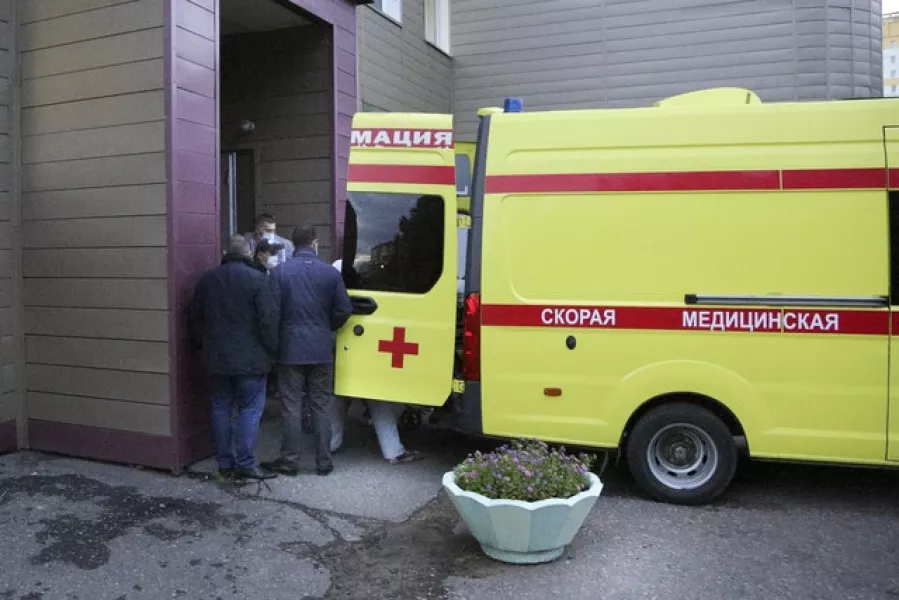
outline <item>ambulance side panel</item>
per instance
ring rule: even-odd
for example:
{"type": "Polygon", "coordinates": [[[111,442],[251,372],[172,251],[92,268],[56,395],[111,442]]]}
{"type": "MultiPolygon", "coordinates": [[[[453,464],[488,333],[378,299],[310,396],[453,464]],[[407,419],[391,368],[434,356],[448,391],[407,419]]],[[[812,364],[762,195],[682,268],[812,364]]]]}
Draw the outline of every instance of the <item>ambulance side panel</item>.
{"type": "Polygon", "coordinates": [[[872,101],[692,108],[688,107],[493,115],[487,151],[481,260],[481,381],[483,430],[486,434],[535,437],[572,444],[617,447],[629,418],[646,402],[680,395],[714,400],[735,416],[734,432],[746,434],[752,456],[876,464],[885,461],[889,348],[887,295],[889,256],[882,128],[895,110],[894,104],[872,101]],[[729,296],[742,300],[705,306],[703,299],[729,296]],[[777,296],[798,297],[784,306],[777,296]]]}

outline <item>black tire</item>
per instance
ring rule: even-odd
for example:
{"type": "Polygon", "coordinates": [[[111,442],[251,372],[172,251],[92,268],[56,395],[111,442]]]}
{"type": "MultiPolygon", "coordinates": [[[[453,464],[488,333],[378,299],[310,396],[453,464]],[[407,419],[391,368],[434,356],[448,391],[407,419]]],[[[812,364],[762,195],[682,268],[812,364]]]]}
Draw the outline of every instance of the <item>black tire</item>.
{"type": "Polygon", "coordinates": [[[646,494],[659,501],[675,504],[692,505],[706,504],[717,498],[730,484],[734,476],[738,461],[738,454],[732,433],[720,419],[707,409],[694,405],[680,402],[662,405],[651,410],[640,418],[630,433],[627,443],[627,459],[629,468],[637,484],[646,494]],[[679,489],[661,480],[654,474],[648,453],[654,436],[667,427],[679,424],[687,425],[703,433],[714,449],[708,448],[708,455],[713,450],[717,453],[717,463],[706,481],[689,489],[679,489]]]}

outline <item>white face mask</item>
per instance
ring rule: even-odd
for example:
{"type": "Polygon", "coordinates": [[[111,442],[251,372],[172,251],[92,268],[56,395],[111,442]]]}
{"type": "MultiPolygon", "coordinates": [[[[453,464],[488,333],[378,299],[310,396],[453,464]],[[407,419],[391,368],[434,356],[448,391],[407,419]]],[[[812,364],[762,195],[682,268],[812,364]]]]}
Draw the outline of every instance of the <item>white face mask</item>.
{"type": "Polygon", "coordinates": [[[269,241],[274,241],[275,237],[274,233],[267,232],[262,235],[262,239],[268,240],[269,241]]]}

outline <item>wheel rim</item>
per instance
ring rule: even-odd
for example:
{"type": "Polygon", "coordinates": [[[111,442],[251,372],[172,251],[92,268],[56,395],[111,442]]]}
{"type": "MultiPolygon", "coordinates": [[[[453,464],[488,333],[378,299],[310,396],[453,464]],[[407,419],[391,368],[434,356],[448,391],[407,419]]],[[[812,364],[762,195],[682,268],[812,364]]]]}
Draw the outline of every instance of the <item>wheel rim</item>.
{"type": "Polygon", "coordinates": [[[680,490],[695,490],[708,482],[717,470],[719,459],[718,449],[708,433],[696,426],[685,423],[670,424],[657,432],[650,441],[647,450],[647,460],[653,475],[659,482],[670,488],[680,490]]]}

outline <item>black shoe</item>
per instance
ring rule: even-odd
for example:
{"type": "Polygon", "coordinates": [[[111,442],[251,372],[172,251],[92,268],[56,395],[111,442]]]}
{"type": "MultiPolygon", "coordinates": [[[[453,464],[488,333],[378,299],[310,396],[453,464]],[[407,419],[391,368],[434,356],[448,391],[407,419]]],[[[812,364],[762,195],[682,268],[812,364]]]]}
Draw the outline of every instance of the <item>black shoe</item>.
{"type": "Polygon", "coordinates": [[[333,465],[323,468],[316,468],[316,474],[320,476],[326,476],[330,474],[334,469],[333,465]]]}
{"type": "Polygon", "coordinates": [[[417,451],[411,450],[407,450],[402,454],[392,459],[389,459],[388,462],[393,465],[414,462],[421,460],[425,457],[423,454],[417,451]]]}
{"type": "Polygon", "coordinates": [[[292,460],[283,458],[279,458],[274,461],[261,463],[261,467],[273,472],[290,476],[295,476],[299,474],[299,466],[292,460]]]}
{"type": "Polygon", "coordinates": [[[264,480],[268,480],[276,478],[276,474],[269,472],[258,467],[252,467],[250,468],[237,469],[234,474],[234,478],[239,479],[264,480]]]}

